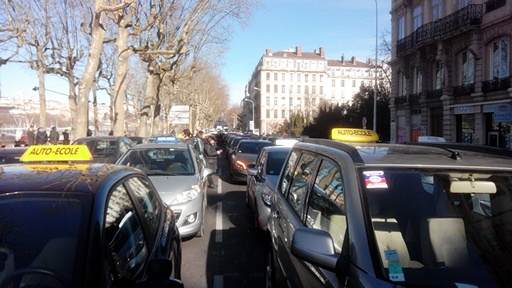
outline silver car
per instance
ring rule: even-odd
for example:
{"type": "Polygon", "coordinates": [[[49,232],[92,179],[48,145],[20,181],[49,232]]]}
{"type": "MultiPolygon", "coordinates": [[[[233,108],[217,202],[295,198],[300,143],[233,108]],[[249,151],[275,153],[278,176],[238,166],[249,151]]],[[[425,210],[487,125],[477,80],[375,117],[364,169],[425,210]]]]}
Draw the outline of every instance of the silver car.
{"type": "Polygon", "coordinates": [[[254,212],[255,226],[263,230],[267,230],[267,226],[268,218],[270,214],[270,210],[272,194],[276,187],[282,167],[286,159],[291,147],[277,146],[270,146],[262,149],[255,163],[249,164],[247,170],[247,182],[246,201],[248,205],[254,212]]]}
{"type": "Polygon", "coordinates": [[[157,190],[164,202],[171,207],[177,218],[177,226],[182,237],[196,236],[201,237],[204,232],[204,217],[206,205],[207,178],[213,171],[201,165],[198,159],[190,145],[182,143],[176,143],[172,144],[142,144],[134,146],[123,155],[116,164],[134,167],[143,170],[148,176],[157,190]]]}

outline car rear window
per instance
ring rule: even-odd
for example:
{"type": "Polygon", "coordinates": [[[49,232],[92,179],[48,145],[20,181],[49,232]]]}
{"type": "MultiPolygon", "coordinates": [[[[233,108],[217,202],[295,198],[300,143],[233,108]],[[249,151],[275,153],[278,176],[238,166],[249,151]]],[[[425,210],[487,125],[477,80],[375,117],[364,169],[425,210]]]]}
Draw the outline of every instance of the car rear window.
{"type": "MultiPolygon", "coordinates": [[[[84,218],[86,214],[84,202],[78,199],[41,197],[32,197],[0,198],[0,279],[4,280],[12,275],[24,269],[36,268],[55,272],[56,274],[66,276],[77,281],[79,255],[80,248],[79,241],[84,238],[81,232],[85,230],[86,222],[84,218]]],[[[26,273],[19,278],[24,287],[61,287],[54,284],[56,280],[44,275],[32,273],[26,273]]]]}
{"type": "Polygon", "coordinates": [[[238,152],[240,153],[255,154],[259,154],[262,148],[273,145],[269,142],[241,142],[238,147],[238,152]]]}

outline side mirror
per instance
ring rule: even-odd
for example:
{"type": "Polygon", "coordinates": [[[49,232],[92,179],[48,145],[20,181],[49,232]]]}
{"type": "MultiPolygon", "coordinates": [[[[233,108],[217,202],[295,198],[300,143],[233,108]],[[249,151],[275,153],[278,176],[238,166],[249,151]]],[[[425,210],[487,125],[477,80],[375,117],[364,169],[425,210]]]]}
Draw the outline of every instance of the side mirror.
{"type": "Polygon", "coordinates": [[[136,285],[137,288],[148,288],[152,287],[159,288],[185,288],[182,282],[178,280],[168,278],[171,274],[173,268],[173,264],[171,260],[167,259],[153,259],[148,263],[147,274],[148,276],[146,280],[136,285]]]}
{"type": "Polygon", "coordinates": [[[331,271],[335,270],[338,259],[338,255],[336,255],[333,240],[328,232],[321,230],[309,228],[303,228],[301,227],[294,231],[291,247],[292,254],[301,259],[310,263],[331,271]]]}
{"type": "Polygon", "coordinates": [[[258,171],[255,166],[255,164],[249,164],[247,167],[246,172],[247,170],[247,175],[250,176],[257,176],[258,172],[258,171]]]}

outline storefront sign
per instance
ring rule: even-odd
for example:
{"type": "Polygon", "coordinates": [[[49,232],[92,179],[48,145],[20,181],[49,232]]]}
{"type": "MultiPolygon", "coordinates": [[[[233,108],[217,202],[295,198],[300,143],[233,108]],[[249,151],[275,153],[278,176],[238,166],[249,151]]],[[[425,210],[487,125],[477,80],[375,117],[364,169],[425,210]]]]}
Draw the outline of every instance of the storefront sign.
{"type": "Polygon", "coordinates": [[[483,108],[483,112],[486,113],[493,113],[494,121],[497,122],[512,122],[512,105],[507,103],[504,103],[500,104],[496,104],[484,105],[483,108]]]}
{"type": "Polygon", "coordinates": [[[481,109],[481,106],[477,105],[473,105],[475,106],[462,106],[454,107],[454,114],[469,114],[480,113],[481,109]]]}

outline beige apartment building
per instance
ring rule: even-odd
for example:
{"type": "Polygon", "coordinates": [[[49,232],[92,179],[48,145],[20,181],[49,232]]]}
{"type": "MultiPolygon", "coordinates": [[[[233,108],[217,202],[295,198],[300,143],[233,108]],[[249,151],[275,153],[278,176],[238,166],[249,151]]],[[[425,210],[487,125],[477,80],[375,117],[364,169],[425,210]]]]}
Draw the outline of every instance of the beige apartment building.
{"type": "Polygon", "coordinates": [[[414,141],[421,135],[443,136],[447,141],[480,144],[512,149],[512,137],[511,41],[512,33],[512,0],[392,0],[392,58],[391,65],[393,73],[391,111],[391,140],[398,143],[414,141]]]}
{"type": "MultiPolygon", "coordinates": [[[[324,47],[310,52],[304,52],[300,46],[294,49],[274,52],[270,49],[266,49],[255,68],[248,85],[249,98],[255,102],[255,127],[262,134],[272,134],[292,113],[300,111],[311,118],[317,113],[321,102],[334,103],[350,102],[353,96],[358,92],[361,85],[366,84],[371,85],[373,77],[373,65],[369,60],[362,62],[353,57],[346,59],[342,56],[338,59],[326,59],[324,47]]],[[[247,101],[244,110],[248,114],[251,109],[247,101]]]]}

